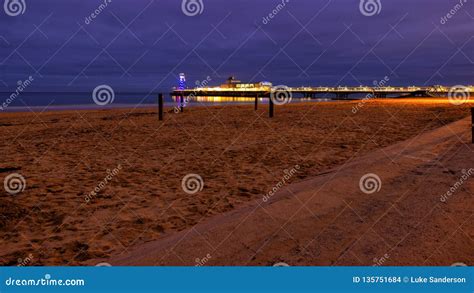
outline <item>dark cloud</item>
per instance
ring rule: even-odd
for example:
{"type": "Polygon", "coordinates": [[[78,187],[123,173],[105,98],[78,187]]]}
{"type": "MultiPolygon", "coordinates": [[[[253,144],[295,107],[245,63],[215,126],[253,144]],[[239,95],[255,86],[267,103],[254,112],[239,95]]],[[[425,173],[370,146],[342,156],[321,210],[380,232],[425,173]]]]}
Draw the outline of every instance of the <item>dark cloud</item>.
{"type": "Polygon", "coordinates": [[[202,15],[190,17],[183,14],[180,0],[112,0],[102,12],[87,25],[86,18],[98,8],[103,1],[54,0],[26,1],[27,7],[24,15],[12,17],[0,12],[0,69],[3,91],[12,91],[18,81],[34,75],[36,80],[30,90],[47,91],[89,91],[99,84],[109,84],[118,91],[166,91],[176,84],[177,74],[185,71],[190,85],[209,76],[217,84],[229,75],[235,75],[244,80],[269,80],[277,84],[300,85],[370,84],[389,75],[391,84],[409,85],[414,84],[474,84],[473,72],[474,44],[472,28],[474,12],[472,3],[468,2],[445,24],[440,24],[442,19],[459,1],[405,0],[380,0],[382,5],[380,14],[368,17],[361,14],[358,0],[290,0],[268,24],[264,19],[281,1],[238,0],[234,1],[203,0],[204,6],[202,15]]]}

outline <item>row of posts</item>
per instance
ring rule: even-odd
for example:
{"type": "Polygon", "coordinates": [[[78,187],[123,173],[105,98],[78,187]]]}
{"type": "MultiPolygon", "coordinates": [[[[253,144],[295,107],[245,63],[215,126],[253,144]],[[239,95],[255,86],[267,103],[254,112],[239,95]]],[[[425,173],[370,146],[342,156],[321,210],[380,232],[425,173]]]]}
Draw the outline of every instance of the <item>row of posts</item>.
{"type": "MultiPolygon", "coordinates": [[[[158,96],[158,106],[159,120],[162,121],[163,119],[164,104],[163,103],[163,95],[161,92],[158,96]]],[[[269,117],[272,118],[274,117],[274,104],[273,100],[269,97],[269,117]]],[[[471,118],[472,138],[472,142],[474,145],[474,108],[471,108],[471,118]]],[[[182,95],[178,97],[180,101],[179,105],[179,112],[184,112],[184,96],[182,95]]],[[[259,96],[255,96],[254,110],[257,111],[258,109],[258,104],[259,96]]]]}
{"type": "MultiPolygon", "coordinates": [[[[158,96],[158,112],[159,120],[162,121],[164,117],[164,96],[161,92],[158,96]]],[[[269,117],[272,118],[274,117],[274,104],[273,100],[269,97],[269,117]]],[[[179,97],[179,112],[184,112],[184,96],[182,95],[180,96],[179,97]]],[[[254,108],[256,112],[258,109],[258,104],[259,96],[255,96],[255,103],[254,108]]]]}

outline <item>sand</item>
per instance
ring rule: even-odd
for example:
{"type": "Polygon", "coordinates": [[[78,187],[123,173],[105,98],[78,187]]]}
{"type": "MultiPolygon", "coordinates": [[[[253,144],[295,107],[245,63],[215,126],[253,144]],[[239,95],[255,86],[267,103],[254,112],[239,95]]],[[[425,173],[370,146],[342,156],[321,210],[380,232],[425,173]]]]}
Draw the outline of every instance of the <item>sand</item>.
{"type": "Polygon", "coordinates": [[[115,265],[127,265],[220,266],[224,265],[255,266],[289,265],[294,266],[449,266],[456,264],[473,265],[474,261],[474,234],[473,201],[474,185],[470,179],[474,176],[474,146],[464,143],[472,138],[469,129],[470,119],[465,120],[431,131],[408,140],[367,154],[310,179],[284,187],[267,201],[260,200],[197,225],[191,229],[139,246],[129,252],[113,257],[107,261],[115,265]],[[378,188],[371,189],[375,192],[367,195],[359,187],[360,179],[369,171],[380,177],[378,188]]]}
{"type": "MultiPolygon", "coordinates": [[[[252,105],[202,108],[187,108],[183,114],[166,113],[165,122],[159,122],[154,109],[28,113],[10,113],[0,115],[0,132],[2,136],[0,171],[2,179],[12,173],[20,173],[26,180],[26,190],[13,196],[2,190],[0,194],[1,265],[16,265],[28,258],[28,265],[93,265],[105,261],[135,265],[171,264],[196,265],[196,258],[204,259],[209,253],[215,264],[270,265],[274,262],[283,261],[304,265],[357,264],[368,262],[340,261],[340,253],[323,253],[313,249],[314,258],[307,258],[299,246],[286,245],[287,249],[265,249],[265,256],[253,259],[248,251],[259,252],[252,240],[267,236],[271,228],[258,220],[252,226],[259,227],[250,233],[239,234],[243,240],[225,250],[188,246],[189,253],[170,253],[162,242],[177,243],[179,235],[197,233],[197,224],[219,226],[218,217],[233,218],[248,214],[287,173],[292,173],[279,192],[294,184],[302,184],[325,173],[369,155],[377,150],[383,154],[391,146],[466,117],[469,113],[468,105],[454,106],[445,102],[431,100],[421,103],[411,100],[383,100],[364,103],[350,102],[295,104],[276,107],[276,118],[269,120],[265,107],[254,113],[252,105]],[[191,173],[199,174],[204,182],[203,190],[191,195],[183,191],[181,184],[182,178],[191,173]],[[143,245],[152,245],[157,252],[150,257],[143,252],[143,245]],[[95,195],[90,194],[99,186],[100,191],[95,195]],[[290,248],[292,255],[283,253],[290,248]]],[[[295,241],[303,242],[311,238],[313,244],[346,249],[355,236],[349,232],[359,227],[347,227],[348,223],[367,223],[357,217],[357,213],[347,213],[325,239],[312,239],[314,233],[302,233],[303,228],[325,230],[324,221],[316,228],[304,219],[298,226],[300,231],[295,241]]],[[[344,196],[330,189],[320,206],[325,208],[319,211],[318,204],[304,210],[329,217],[336,216],[344,196]]],[[[377,198],[353,197],[348,190],[347,196],[356,207],[364,206],[368,213],[361,216],[370,218],[370,212],[383,203],[377,198]]],[[[421,199],[406,215],[415,215],[428,208],[421,199]]],[[[415,180],[430,170],[421,166],[415,174],[406,175],[408,180],[415,180]]],[[[419,237],[412,246],[422,249],[432,238],[419,237]]],[[[441,221],[434,226],[442,231],[453,227],[451,222],[441,221]]],[[[452,261],[439,253],[432,263],[440,264],[452,261]]],[[[290,211],[296,209],[295,202],[279,206],[280,211],[290,211]]],[[[284,243],[285,239],[263,238],[270,243],[284,243]]],[[[469,244],[470,238],[452,244],[463,247],[469,244]]],[[[375,248],[360,254],[370,259],[375,248]]],[[[400,263],[408,263],[411,255],[407,258],[397,257],[400,263]]],[[[282,195],[272,195],[267,202],[278,200],[282,195]]],[[[400,220],[393,220],[392,226],[400,225],[400,220]]],[[[398,243],[384,240],[395,248],[398,243]]],[[[435,190],[438,194],[444,190],[443,186],[435,190]]],[[[396,156],[393,164],[400,163],[396,156]]],[[[418,194],[425,195],[422,187],[418,194]]]]}

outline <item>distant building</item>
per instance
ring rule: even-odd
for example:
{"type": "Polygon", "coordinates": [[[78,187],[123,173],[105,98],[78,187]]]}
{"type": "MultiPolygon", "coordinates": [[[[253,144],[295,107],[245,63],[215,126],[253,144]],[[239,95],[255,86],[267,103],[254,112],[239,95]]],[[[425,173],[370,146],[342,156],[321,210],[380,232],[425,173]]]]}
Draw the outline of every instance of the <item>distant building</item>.
{"type": "Polygon", "coordinates": [[[242,81],[238,80],[233,76],[232,76],[227,79],[226,83],[221,85],[220,87],[223,88],[245,89],[261,88],[263,87],[268,88],[266,87],[270,88],[272,87],[272,83],[268,82],[250,83],[243,83],[242,81]]]}

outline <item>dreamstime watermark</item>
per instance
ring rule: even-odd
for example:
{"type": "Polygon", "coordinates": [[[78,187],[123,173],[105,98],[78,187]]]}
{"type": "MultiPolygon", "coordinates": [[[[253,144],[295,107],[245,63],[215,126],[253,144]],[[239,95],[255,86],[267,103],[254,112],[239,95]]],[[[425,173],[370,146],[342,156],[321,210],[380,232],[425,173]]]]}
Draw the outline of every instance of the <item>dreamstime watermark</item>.
{"type": "Polygon", "coordinates": [[[284,175],[279,182],[275,185],[273,187],[268,193],[263,196],[263,202],[268,202],[273,195],[284,186],[288,183],[291,178],[300,170],[300,166],[299,165],[295,165],[292,169],[288,170],[284,170],[284,175]]]}
{"type": "Polygon", "coordinates": [[[6,14],[13,17],[21,15],[25,13],[26,9],[26,4],[25,0],[4,0],[4,10],[6,14]]]}
{"type": "Polygon", "coordinates": [[[110,3],[112,3],[112,0],[103,0],[103,3],[98,6],[89,16],[85,17],[85,24],[87,25],[91,24],[94,20],[96,18],[107,8],[110,3]]]}
{"type": "MultiPolygon", "coordinates": [[[[367,102],[375,97],[375,94],[376,93],[372,92],[368,94],[354,106],[352,108],[352,114],[356,114],[364,107],[367,102]]],[[[379,90],[384,87],[385,87],[389,80],[390,80],[388,76],[385,76],[382,80],[378,81],[375,80],[373,83],[374,87],[374,91],[379,90]]]]}
{"type": "Polygon", "coordinates": [[[93,100],[96,104],[100,106],[104,106],[108,104],[112,104],[115,98],[115,93],[113,89],[110,86],[106,85],[98,85],[93,91],[92,96],[93,100]]]}
{"type": "Polygon", "coordinates": [[[32,262],[34,258],[32,254],[30,253],[29,255],[22,259],[23,258],[20,258],[16,261],[18,262],[17,267],[24,267],[28,265],[32,262]]]}
{"type": "Polygon", "coordinates": [[[380,191],[382,186],[382,183],[380,178],[377,174],[371,173],[365,174],[367,175],[362,176],[359,182],[359,184],[360,190],[366,194],[372,194],[380,191]]]}
{"type": "Polygon", "coordinates": [[[371,266],[375,267],[382,266],[390,259],[390,255],[386,253],[382,257],[378,258],[376,256],[373,260],[373,263],[375,263],[371,266]]]}
{"type": "Polygon", "coordinates": [[[85,286],[85,279],[55,279],[49,274],[45,274],[44,277],[37,279],[27,279],[25,278],[21,279],[17,279],[9,278],[5,280],[5,285],[8,287],[47,287],[51,288],[52,287],[77,286],[81,286],[81,287],[85,286]]]}
{"type": "MultiPolygon", "coordinates": [[[[198,91],[196,88],[191,94],[187,96],[183,99],[183,103],[178,106],[175,106],[174,109],[174,113],[179,113],[180,111],[180,107],[187,107],[188,104],[194,99],[195,99],[198,92],[198,91]]],[[[209,82],[212,81],[211,77],[209,76],[207,76],[205,80],[201,81],[196,81],[195,84],[197,87],[198,88],[202,88],[208,86],[209,82]]]]}
{"type": "Polygon", "coordinates": [[[458,263],[454,263],[450,266],[453,267],[467,267],[467,264],[460,262],[456,262],[458,263]]]}
{"type": "Polygon", "coordinates": [[[24,177],[20,174],[16,173],[14,173],[5,177],[4,182],[4,187],[5,191],[11,195],[16,195],[22,192],[26,189],[26,181],[24,177]]]}
{"type": "Polygon", "coordinates": [[[458,106],[463,104],[467,102],[470,98],[471,94],[471,89],[468,87],[460,85],[456,85],[451,88],[448,93],[448,98],[451,104],[458,106]]]}
{"type": "Polygon", "coordinates": [[[182,183],[181,183],[183,191],[190,195],[195,194],[203,190],[204,184],[204,182],[201,176],[197,174],[188,174],[182,179],[182,183]]]}
{"type": "Polygon", "coordinates": [[[204,266],[211,260],[212,256],[209,254],[208,253],[205,257],[201,258],[196,258],[195,261],[196,262],[195,267],[200,267],[204,266]]]}
{"type": "Polygon", "coordinates": [[[440,196],[440,201],[444,203],[446,203],[454,194],[468,179],[474,175],[474,169],[470,168],[469,170],[462,170],[462,175],[458,180],[447,192],[440,196]]]}
{"type": "Polygon", "coordinates": [[[98,267],[111,267],[113,266],[109,263],[105,262],[100,262],[102,263],[99,263],[95,266],[98,267]]]}
{"type": "Polygon", "coordinates": [[[380,14],[382,7],[381,1],[379,0],[360,0],[359,9],[361,13],[365,16],[373,16],[379,14],[380,14]]]}
{"type": "Polygon", "coordinates": [[[11,93],[9,97],[0,105],[0,110],[3,111],[7,109],[11,103],[13,103],[21,94],[25,89],[29,87],[34,80],[33,76],[29,76],[27,80],[21,81],[21,80],[17,82],[17,87],[15,91],[16,92],[11,93]]]}
{"type": "Polygon", "coordinates": [[[459,12],[464,6],[468,1],[469,0],[459,0],[459,3],[454,6],[446,15],[441,17],[440,22],[443,26],[445,24],[459,12]]]}
{"type": "Polygon", "coordinates": [[[281,0],[281,3],[274,7],[274,8],[267,16],[263,17],[262,23],[265,25],[269,24],[273,18],[275,18],[286,6],[290,1],[291,0],[281,0]]]}
{"type": "Polygon", "coordinates": [[[288,86],[284,85],[279,85],[271,88],[270,99],[272,100],[274,104],[278,105],[282,105],[290,103],[292,100],[292,94],[291,90],[288,86]]]}
{"type": "Polygon", "coordinates": [[[385,87],[390,80],[391,79],[387,76],[384,77],[384,78],[378,81],[376,80],[373,81],[374,90],[379,90],[385,87]]]}
{"type": "Polygon", "coordinates": [[[204,10],[204,5],[203,0],[182,0],[182,4],[181,7],[182,11],[186,16],[190,16],[190,17],[202,14],[204,10]]]}
{"type": "Polygon", "coordinates": [[[93,191],[92,191],[88,194],[86,194],[84,198],[86,203],[90,203],[90,201],[96,197],[98,193],[104,189],[110,182],[116,176],[117,176],[122,169],[122,165],[120,163],[117,167],[112,170],[107,170],[106,172],[107,174],[103,180],[95,187],[93,191]]]}

